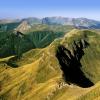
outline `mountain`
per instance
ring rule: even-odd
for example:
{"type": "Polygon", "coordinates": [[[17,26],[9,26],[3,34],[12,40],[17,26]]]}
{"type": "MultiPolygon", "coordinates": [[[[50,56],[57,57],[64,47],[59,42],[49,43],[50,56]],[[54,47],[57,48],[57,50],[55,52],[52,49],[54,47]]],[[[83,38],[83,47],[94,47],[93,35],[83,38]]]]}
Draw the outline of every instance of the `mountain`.
{"type": "Polygon", "coordinates": [[[36,25],[37,24],[41,24],[42,23],[42,19],[34,17],[30,17],[28,18],[22,19],[22,23],[23,21],[27,21],[29,25],[30,23],[31,26],[35,24],[36,25]]]}
{"type": "Polygon", "coordinates": [[[6,19],[0,20],[0,30],[8,30],[16,28],[21,25],[21,27],[24,22],[27,23],[26,28],[27,26],[27,25],[31,27],[35,26],[36,25],[45,25],[43,24],[48,25],[53,25],[57,26],[55,25],[69,26],[80,29],[100,29],[100,21],[93,20],[85,18],[74,18],[60,17],[50,17],[40,18],[42,19],[34,17],[30,17],[28,18],[21,19],[17,20],[19,19],[12,20],[8,20],[6,19]]]}
{"type": "Polygon", "coordinates": [[[9,23],[20,22],[22,20],[18,19],[0,19],[0,24],[5,24],[9,23]]]}
{"type": "MultiPolygon", "coordinates": [[[[20,29],[20,26],[22,26],[24,21],[25,22],[28,23],[23,26],[27,25],[26,26],[26,27],[29,26],[30,26],[30,30],[32,30],[34,27],[35,26],[39,25],[37,26],[42,25],[48,25],[49,26],[49,30],[51,26],[55,26],[53,27],[57,26],[61,26],[61,24],[64,28],[64,26],[67,27],[65,26],[72,27],[80,29],[100,29],[100,22],[98,21],[93,20],[85,18],[73,18],[59,17],[46,17],[42,19],[37,18],[33,17],[34,18],[30,18],[22,19],[21,21],[21,25],[18,26],[20,29]]],[[[27,27],[26,30],[27,31],[28,31],[27,27]]]]}
{"type": "Polygon", "coordinates": [[[22,21],[22,23],[21,24],[16,27],[18,28],[15,28],[15,31],[25,32],[26,31],[30,29],[31,29],[31,27],[28,23],[27,21],[22,21]]]}
{"type": "Polygon", "coordinates": [[[42,22],[42,20],[38,18],[33,17],[31,18],[17,19],[1,19],[0,22],[0,30],[3,31],[13,30],[17,29],[22,31],[23,33],[23,31],[26,32],[29,28],[30,30],[31,26],[39,24],[43,23],[42,22]],[[20,30],[20,28],[21,28],[21,29],[20,30]]]}
{"type": "Polygon", "coordinates": [[[53,24],[58,25],[60,24],[61,25],[71,25],[77,28],[95,28],[93,29],[98,28],[100,28],[100,21],[97,21],[85,18],[73,18],[59,17],[45,17],[47,18],[43,18],[42,23],[44,24],[53,25],[51,24],[55,25],[53,24]]]}
{"type": "MultiPolygon", "coordinates": [[[[100,96],[100,44],[100,35],[95,32],[87,30],[79,30],[75,29],[70,32],[65,34],[62,38],[58,38],[56,39],[49,45],[44,48],[39,49],[39,48],[29,50],[29,51],[23,53],[20,59],[17,59],[14,55],[4,58],[0,59],[0,99],[3,100],[67,100],[99,100],[100,96]]],[[[37,37],[40,39],[38,36],[37,37]]]]}

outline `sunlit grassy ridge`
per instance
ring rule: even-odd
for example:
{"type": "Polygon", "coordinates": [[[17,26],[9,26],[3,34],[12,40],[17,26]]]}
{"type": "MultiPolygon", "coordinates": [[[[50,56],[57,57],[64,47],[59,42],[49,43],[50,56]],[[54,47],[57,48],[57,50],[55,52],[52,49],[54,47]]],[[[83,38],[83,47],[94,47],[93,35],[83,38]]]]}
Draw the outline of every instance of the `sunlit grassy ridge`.
{"type": "MultiPolygon", "coordinates": [[[[50,90],[52,87],[52,83],[54,87],[55,85],[53,84],[57,82],[55,81],[59,79],[58,78],[56,79],[60,74],[59,75],[60,71],[61,70],[57,70],[59,69],[59,64],[53,60],[58,60],[54,57],[53,53],[51,56],[49,53],[50,52],[48,48],[43,49],[37,50],[37,52],[33,50],[26,53],[25,54],[25,55],[23,54],[22,60],[17,62],[20,62],[20,67],[16,68],[11,68],[11,67],[6,65],[5,62],[1,62],[1,67],[0,69],[2,70],[0,74],[0,79],[1,83],[0,83],[2,88],[4,87],[1,92],[0,91],[1,96],[0,98],[4,99],[15,99],[15,97],[19,95],[20,100],[21,99],[26,98],[32,98],[32,97],[36,92],[33,91],[40,91],[40,89],[47,87],[48,87],[48,84],[50,84],[50,90]],[[35,58],[39,58],[38,59],[34,61],[34,57],[35,56],[35,58]],[[25,92],[21,92],[21,94],[19,94],[19,91],[23,91],[25,92]],[[41,53],[38,55],[39,52],[42,52],[42,56],[41,53]],[[26,65],[25,65],[22,63],[26,62],[26,65]],[[31,94],[30,94],[30,92],[34,92],[31,94]],[[21,97],[22,93],[24,95],[21,97]],[[55,78],[54,80],[51,78],[55,78]],[[34,56],[33,56],[31,55],[35,55],[34,56]],[[51,63],[48,62],[50,61],[51,63]],[[34,75],[32,74],[35,73],[34,75]],[[9,83],[8,81],[9,79],[9,83]],[[12,83],[13,81],[13,85],[12,83]],[[13,91],[13,95],[12,93],[13,91]],[[32,60],[29,60],[30,59],[32,60]],[[24,62],[23,61],[24,59],[24,62]],[[51,61],[52,60],[54,61],[51,61]],[[28,64],[29,63],[31,64],[28,64]],[[25,66],[22,66],[23,65],[25,66]],[[14,89],[11,89],[12,88],[14,89]],[[24,96],[25,95],[27,96],[24,96]],[[9,98],[8,97],[9,95],[9,98]]],[[[34,97],[34,98],[38,98],[38,96],[34,97]]],[[[54,51],[55,50],[51,51],[54,52],[54,51]]],[[[47,90],[48,92],[48,89],[47,90]]]]}
{"type": "Polygon", "coordinates": [[[13,56],[9,58],[0,59],[0,99],[3,100],[51,100],[72,100],[76,99],[81,100],[93,100],[99,98],[100,98],[99,92],[100,84],[100,61],[99,63],[100,57],[100,36],[97,34],[93,32],[86,30],[74,30],[72,31],[64,36],[65,37],[61,39],[57,39],[53,42],[47,47],[42,49],[34,49],[27,52],[23,54],[21,58],[18,60],[14,59],[14,57],[13,56]],[[64,81],[62,77],[62,71],[61,71],[59,63],[55,55],[56,55],[57,47],[61,44],[65,46],[67,48],[72,49],[72,45],[73,41],[75,41],[85,38],[89,43],[90,44],[88,48],[84,49],[85,54],[82,58],[81,60],[82,68],[83,73],[95,84],[97,84],[92,87],[88,88],[82,88],[75,85],[69,85],[66,83],[64,81]],[[10,61],[14,61],[17,65],[18,63],[18,67],[14,68],[6,63],[10,61]]]}

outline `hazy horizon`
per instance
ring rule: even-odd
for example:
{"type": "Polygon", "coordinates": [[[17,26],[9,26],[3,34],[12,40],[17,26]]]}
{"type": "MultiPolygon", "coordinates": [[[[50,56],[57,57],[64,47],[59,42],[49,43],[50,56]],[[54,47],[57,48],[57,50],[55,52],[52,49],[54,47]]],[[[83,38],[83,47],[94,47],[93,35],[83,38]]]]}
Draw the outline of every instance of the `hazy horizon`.
{"type": "Polygon", "coordinates": [[[7,0],[9,1],[5,0],[1,0],[0,3],[0,19],[10,18],[11,19],[19,18],[36,17],[41,18],[46,17],[59,16],[73,18],[81,18],[79,17],[85,18],[97,20],[100,20],[100,12],[99,14],[100,8],[100,1],[98,0],[80,0],[82,1],[78,0],[7,0]]]}
{"type": "Polygon", "coordinates": [[[29,16],[27,17],[16,17],[18,18],[14,17],[10,18],[12,17],[6,17],[0,18],[0,20],[20,20],[30,18],[37,18],[42,19],[48,17],[56,17],[69,18],[84,18],[97,21],[100,21],[100,19],[96,19],[83,17],[73,17],[61,16],[49,16],[41,17],[35,16],[37,17],[33,16],[30,17],[31,16],[29,16]]]}

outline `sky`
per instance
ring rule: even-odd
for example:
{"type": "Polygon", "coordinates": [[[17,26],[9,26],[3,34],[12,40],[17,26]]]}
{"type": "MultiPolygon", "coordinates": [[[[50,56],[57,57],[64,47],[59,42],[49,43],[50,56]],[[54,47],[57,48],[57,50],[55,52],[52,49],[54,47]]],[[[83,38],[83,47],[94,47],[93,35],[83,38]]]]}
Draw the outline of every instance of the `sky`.
{"type": "Polygon", "coordinates": [[[0,18],[19,18],[34,17],[38,17],[40,18],[45,17],[58,16],[76,18],[82,17],[98,20],[100,20],[100,0],[0,0],[0,18]]]}

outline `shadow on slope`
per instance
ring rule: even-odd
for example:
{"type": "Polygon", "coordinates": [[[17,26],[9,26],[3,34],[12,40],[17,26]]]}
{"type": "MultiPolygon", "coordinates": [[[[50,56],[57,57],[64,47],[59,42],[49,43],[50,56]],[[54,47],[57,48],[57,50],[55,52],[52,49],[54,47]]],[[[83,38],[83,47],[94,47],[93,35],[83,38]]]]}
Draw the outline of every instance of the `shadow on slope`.
{"type": "Polygon", "coordinates": [[[88,87],[92,86],[93,84],[88,78],[87,79],[81,69],[82,66],[80,62],[81,59],[84,54],[84,53],[83,49],[87,47],[89,45],[85,40],[81,39],[80,42],[79,40],[77,44],[74,40],[72,47],[72,54],[71,51],[67,49],[62,45],[59,46],[57,51],[56,56],[58,59],[61,66],[61,70],[63,71],[63,75],[66,82],[70,83],[74,83],[80,86],[85,88],[88,87]]]}

